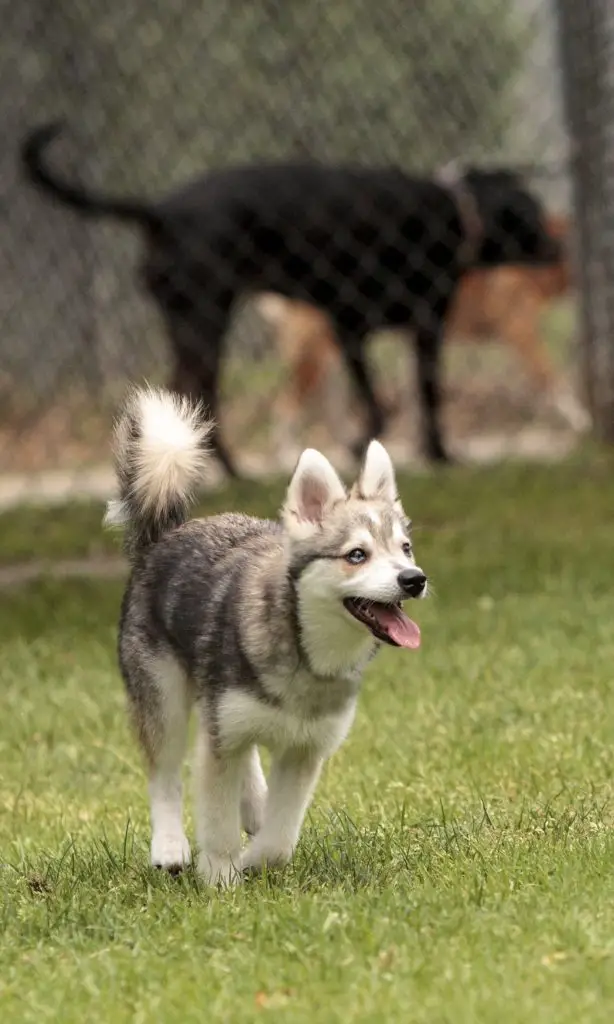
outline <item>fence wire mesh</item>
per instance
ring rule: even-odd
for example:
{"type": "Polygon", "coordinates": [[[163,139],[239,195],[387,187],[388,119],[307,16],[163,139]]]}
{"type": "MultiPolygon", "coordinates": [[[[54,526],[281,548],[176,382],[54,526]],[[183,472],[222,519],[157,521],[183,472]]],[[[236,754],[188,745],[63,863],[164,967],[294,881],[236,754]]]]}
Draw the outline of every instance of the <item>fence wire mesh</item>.
{"type": "MultiPolygon", "coordinates": [[[[169,381],[176,372],[176,339],[169,338],[168,319],[142,286],[143,232],[110,220],[85,218],[50,201],[25,182],[16,158],[21,139],[38,124],[59,118],[67,125],[47,157],[57,173],[83,187],[138,199],[158,198],[209,172],[252,161],[304,160],[369,167],[392,165],[429,177],[446,164],[524,168],[528,184],[567,232],[573,230],[555,10],[539,0],[478,0],[462,6],[452,0],[420,0],[408,6],[395,1],[267,0],[202,5],[188,0],[143,3],[37,0],[22,6],[0,0],[4,26],[0,47],[0,111],[5,139],[0,166],[3,228],[0,352],[0,473],[18,474],[60,467],[68,470],[107,461],[109,420],[129,380],[169,381]]],[[[567,445],[584,424],[577,372],[574,287],[564,268],[555,278],[545,268],[468,273],[446,326],[444,433],[452,449],[480,455],[518,451],[554,452],[567,445]]],[[[314,308],[280,307],[258,295],[238,304],[223,352],[219,415],[228,446],[244,464],[275,466],[292,456],[288,448],[309,438],[330,445],[355,439],[365,409],[348,390],[336,323],[324,321],[314,308]]],[[[379,337],[381,323],[363,316],[361,287],[352,288],[348,302],[377,333],[369,352],[382,401],[393,413],[387,435],[399,459],[419,450],[415,369],[399,331],[379,337]]],[[[303,278],[339,277],[369,279],[369,245],[362,239],[344,266],[295,235],[303,278]]],[[[250,258],[250,232],[236,229],[232,252],[212,246],[207,270],[218,284],[189,299],[208,308],[227,300],[222,277],[250,258]]],[[[200,360],[210,341],[194,338],[200,360]]],[[[395,231],[383,216],[380,236],[387,231],[395,231]]],[[[305,287],[298,297],[314,297],[314,288],[305,287]]],[[[334,225],[335,245],[346,227],[334,225]]]]}

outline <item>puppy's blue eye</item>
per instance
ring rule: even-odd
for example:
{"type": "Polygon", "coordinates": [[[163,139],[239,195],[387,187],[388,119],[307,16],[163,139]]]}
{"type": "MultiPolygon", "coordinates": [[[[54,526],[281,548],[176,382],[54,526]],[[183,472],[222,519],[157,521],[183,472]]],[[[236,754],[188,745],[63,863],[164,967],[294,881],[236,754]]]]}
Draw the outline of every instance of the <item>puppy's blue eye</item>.
{"type": "Polygon", "coordinates": [[[406,557],[411,558],[413,554],[411,545],[409,542],[405,542],[402,547],[403,552],[406,557]]]}
{"type": "Polygon", "coordinates": [[[368,557],[366,552],[362,549],[356,548],[347,553],[345,557],[348,562],[354,565],[357,565],[365,561],[368,557]]]}

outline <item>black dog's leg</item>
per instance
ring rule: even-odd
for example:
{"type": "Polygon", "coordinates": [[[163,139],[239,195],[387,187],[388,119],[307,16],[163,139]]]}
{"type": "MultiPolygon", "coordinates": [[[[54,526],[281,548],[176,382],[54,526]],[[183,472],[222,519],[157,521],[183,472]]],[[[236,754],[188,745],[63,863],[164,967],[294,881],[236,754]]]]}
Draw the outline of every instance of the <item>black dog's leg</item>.
{"type": "Polygon", "coordinates": [[[430,461],[441,462],[450,461],[443,442],[440,421],[441,399],[441,358],[443,331],[439,328],[419,328],[416,333],[415,341],[417,358],[417,374],[421,408],[423,440],[425,452],[430,461]]]}
{"type": "Polygon", "coordinates": [[[213,452],[229,477],[239,480],[241,476],[231,455],[222,438],[218,420],[219,395],[217,378],[213,382],[209,377],[202,381],[199,391],[199,396],[213,421],[214,425],[210,438],[213,452]]]}
{"type": "Polygon", "coordinates": [[[240,475],[230,454],[222,439],[218,421],[219,393],[220,346],[208,348],[207,353],[201,353],[198,360],[187,360],[185,353],[175,353],[175,367],[171,380],[171,389],[196,401],[200,401],[215,424],[210,439],[213,453],[229,476],[237,480],[240,475]]]}
{"type": "Polygon", "coordinates": [[[219,382],[223,341],[230,310],[230,302],[220,303],[207,315],[187,301],[180,302],[176,299],[173,304],[165,303],[164,313],[171,340],[174,366],[170,387],[179,393],[201,402],[214,422],[214,427],[210,438],[213,452],[228,475],[233,478],[239,478],[239,474],[232,458],[221,437],[218,421],[219,397],[219,382]]]}
{"type": "Polygon", "coordinates": [[[386,418],[384,410],[380,404],[373,386],[365,358],[364,344],[357,345],[355,341],[343,345],[343,351],[348,369],[355,387],[366,408],[367,416],[366,432],[352,447],[352,451],[356,458],[361,458],[370,440],[379,436],[383,433],[386,425],[386,418]]]}

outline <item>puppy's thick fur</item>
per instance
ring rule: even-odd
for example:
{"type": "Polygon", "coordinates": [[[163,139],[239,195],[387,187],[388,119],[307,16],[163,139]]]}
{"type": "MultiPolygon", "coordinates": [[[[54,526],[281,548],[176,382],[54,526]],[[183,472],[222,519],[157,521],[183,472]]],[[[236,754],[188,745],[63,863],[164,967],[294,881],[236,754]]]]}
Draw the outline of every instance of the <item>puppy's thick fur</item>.
{"type": "MultiPolygon", "coordinates": [[[[55,175],[43,155],[60,128],[55,124],[36,129],[22,145],[22,164],[31,181],[58,200],[87,216],[113,218],[141,229],[146,243],[140,277],[167,322],[175,364],[172,388],[201,400],[215,416],[223,339],[235,301],[246,292],[275,292],[319,306],[332,319],[352,380],[369,413],[365,439],[381,434],[386,418],[372,385],[365,360],[364,341],[370,331],[391,325],[410,329],[416,346],[425,449],[430,459],[446,459],[439,421],[441,329],[458,283],[470,264],[489,267],[503,264],[546,263],[557,260],[559,249],[545,229],[542,207],[518,176],[510,172],[470,170],[454,184],[415,177],[395,168],[375,169],[307,163],[242,166],[212,172],[157,203],[96,195],[55,175]]],[[[211,437],[216,453],[230,472],[235,468],[216,431],[211,437]]]]}
{"type": "Polygon", "coordinates": [[[397,494],[393,467],[385,450],[376,440],[370,444],[358,479],[349,495],[330,463],[314,449],[303,452],[289,487],[279,523],[231,513],[189,521],[190,494],[206,467],[211,426],[196,407],[168,393],[146,390],[133,392],[117,425],[115,454],[120,497],[109,505],[108,521],[124,526],[132,570],[122,605],[118,651],[133,720],[149,765],[153,864],[177,870],[191,858],[183,826],[181,780],[190,710],[197,712],[196,819],[199,870],[208,881],[228,884],[266,863],[284,864],[291,857],[324,760],[336,750],[351,726],[363,671],[382,643],[409,648],[419,647],[420,631],[402,610],[401,601],[426,595],[427,579],[414,562],[408,523],[397,494]],[[274,757],[267,790],[257,745],[269,747],[274,757]],[[241,826],[253,837],[241,851],[241,826]]]}

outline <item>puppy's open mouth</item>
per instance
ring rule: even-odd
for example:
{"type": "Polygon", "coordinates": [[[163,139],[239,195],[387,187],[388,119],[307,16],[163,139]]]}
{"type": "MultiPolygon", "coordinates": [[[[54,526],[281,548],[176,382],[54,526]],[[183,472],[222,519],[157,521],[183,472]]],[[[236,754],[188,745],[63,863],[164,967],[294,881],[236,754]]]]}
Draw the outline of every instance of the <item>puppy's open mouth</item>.
{"type": "Polygon", "coordinates": [[[367,626],[374,637],[391,645],[412,649],[416,649],[420,646],[421,638],[419,627],[405,613],[400,604],[387,604],[356,598],[346,598],[343,603],[346,609],[360,622],[367,626]]]}

